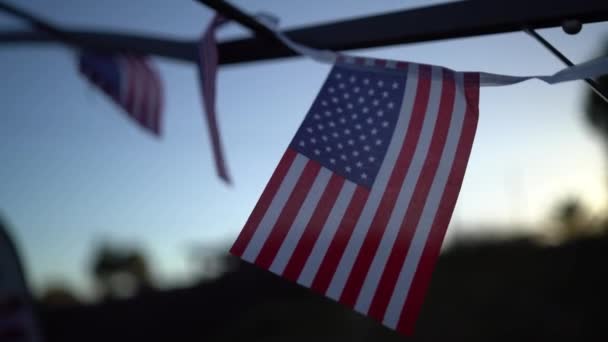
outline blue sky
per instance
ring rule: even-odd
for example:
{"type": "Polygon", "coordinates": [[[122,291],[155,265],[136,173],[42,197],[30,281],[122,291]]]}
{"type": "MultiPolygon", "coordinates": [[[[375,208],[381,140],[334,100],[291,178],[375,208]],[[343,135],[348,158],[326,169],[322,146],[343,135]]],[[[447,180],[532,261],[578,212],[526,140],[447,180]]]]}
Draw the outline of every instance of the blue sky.
{"type": "MultiPolygon", "coordinates": [[[[0,47],[1,92],[0,133],[0,213],[11,223],[35,287],[40,289],[50,282],[64,279],[82,293],[88,292],[87,268],[94,243],[106,240],[139,244],[150,253],[160,283],[188,280],[191,269],[187,258],[190,247],[200,244],[225,248],[236,237],[274,168],[319,89],[330,67],[300,57],[221,68],[219,78],[218,113],[229,167],[235,183],[228,188],[215,177],[194,66],[166,59],[156,59],[167,91],[163,138],[157,141],[130,123],[115,105],[85,82],[77,73],[74,51],[59,45],[14,45],[0,47]]],[[[606,204],[605,157],[600,141],[583,121],[584,82],[574,82],[550,86],[535,80],[518,85],[481,89],[480,120],[473,151],[453,221],[460,229],[481,232],[490,222],[496,231],[515,223],[541,230],[556,200],[575,195],[596,212],[606,204]]],[[[212,15],[210,11],[193,1],[65,1],[25,0],[19,4],[58,23],[76,27],[143,32],[179,38],[197,38],[212,15]]],[[[445,41],[352,52],[362,55],[437,64],[460,70],[475,70],[518,75],[551,74],[563,67],[560,62],[522,32],[445,41]]],[[[269,11],[278,15],[284,28],[400,9],[403,1],[316,1],[299,2],[269,1],[252,3],[242,0],[233,3],[250,12],[269,11]]],[[[608,23],[587,24],[579,35],[567,36],[559,28],[539,31],[575,62],[595,57],[608,33],[608,23]]],[[[220,32],[220,40],[248,33],[235,24],[220,32]]],[[[0,28],[20,28],[23,24],[7,17],[0,17],[0,28]]],[[[430,3],[426,1],[411,1],[410,7],[430,3]]]]}

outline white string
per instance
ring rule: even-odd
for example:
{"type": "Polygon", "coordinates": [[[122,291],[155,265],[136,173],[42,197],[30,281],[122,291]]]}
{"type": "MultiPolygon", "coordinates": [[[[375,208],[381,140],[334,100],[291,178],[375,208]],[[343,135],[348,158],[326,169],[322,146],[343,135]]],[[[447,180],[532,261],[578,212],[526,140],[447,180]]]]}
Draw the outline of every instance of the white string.
{"type": "MultiPolygon", "coordinates": [[[[565,68],[552,75],[515,76],[482,72],[478,72],[480,79],[480,86],[501,86],[514,84],[533,79],[537,79],[547,83],[552,84],[583,79],[590,78],[595,78],[602,75],[608,74],[608,57],[601,57],[586,62],[565,68]]],[[[273,32],[278,39],[290,48],[301,55],[306,56],[323,63],[334,64],[339,54],[329,50],[322,50],[311,48],[295,42],[289,38],[278,29],[279,21],[277,17],[268,13],[260,13],[255,16],[259,22],[273,32]]],[[[342,56],[350,57],[347,54],[342,56]]]]}
{"type": "Polygon", "coordinates": [[[294,51],[304,56],[307,56],[322,63],[334,64],[337,58],[338,54],[335,52],[327,50],[322,50],[311,48],[295,42],[282,33],[278,28],[279,20],[276,16],[268,13],[260,13],[256,15],[256,17],[260,23],[272,31],[279,40],[294,51]]]}

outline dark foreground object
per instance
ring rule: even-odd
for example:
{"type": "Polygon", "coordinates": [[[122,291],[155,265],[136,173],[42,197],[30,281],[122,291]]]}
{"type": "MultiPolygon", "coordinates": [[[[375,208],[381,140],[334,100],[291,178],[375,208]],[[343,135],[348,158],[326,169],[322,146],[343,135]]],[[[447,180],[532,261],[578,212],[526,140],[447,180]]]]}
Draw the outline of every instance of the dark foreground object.
{"type": "Polygon", "coordinates": [[[607,275],[608,237],[575,241],[556,247],[543,247],[524,240],[496,243],[483,242],[455,247],[440,259],[414,337],[404,338],[372,321],[308,291],[249,265],[239,264],[234,271],[212,282],[204,283],[192,288],[152,293],[128,300],[108,302],[96,305],[57,309],[41,308],[41,318],[48,342],[92,341],[259,341],[510,341],[608,341],[605,318],[608,302],[608,279],[607,275]]]}

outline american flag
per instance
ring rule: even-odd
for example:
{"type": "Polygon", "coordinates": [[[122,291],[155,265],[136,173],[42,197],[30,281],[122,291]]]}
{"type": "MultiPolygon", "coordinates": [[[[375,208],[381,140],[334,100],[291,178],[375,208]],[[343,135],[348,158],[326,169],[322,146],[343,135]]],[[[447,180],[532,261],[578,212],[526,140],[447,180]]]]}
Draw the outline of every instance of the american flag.
{"type": "Polygon", "coordinates": [[[161,118],[163,103],[163,94],[161,80],[158,73],[145,57],[117,54],[108,55],[91,52],[85,52],[80,55],[80,70],[94,85],[98,87],[124,109],[130,118],[146,130],[158,136],[161,134],[161,118]]]}
{"type": "Polygon", "coordinates": [[[225,161],[217,122],[215,102],[216,94],[216,80],[218,64],[218,54],[217,43],[215,37],[215,32],[217,28],[228,21],[221,16],[215,15],[210,24],[201,37],[198,48],[199,58],[199,77],[201,85],[202,97],[208,125],[217,173],[225,182],[230,183],[230,177],[228,173],[225,161]]]}
{"type": "Polygon", "coordinates": [[[407,334],[412,332],[460,189],[477,125],[479,78],[477,73],[461,73],[437,66],[341,56],[335,64],[316,99],[266,187],[230,252],[245,260],[321,293],[381,322],[386,326],[407,334]]]}

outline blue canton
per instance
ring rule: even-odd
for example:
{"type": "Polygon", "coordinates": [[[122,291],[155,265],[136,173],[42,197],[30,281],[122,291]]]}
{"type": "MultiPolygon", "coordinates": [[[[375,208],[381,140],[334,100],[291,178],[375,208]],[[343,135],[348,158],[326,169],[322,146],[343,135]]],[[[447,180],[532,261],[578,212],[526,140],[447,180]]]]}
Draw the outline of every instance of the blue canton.
{"type": "Polygon", "coordinates": [[[357,184],[371,188],[383,161],[397,121],[405,88],[406,76],[403,70],[391,70],[355,65],[341,64],[334,66],[292,142],[290,147],[310,159],[317,161],[324,167],[357,184]]]}

